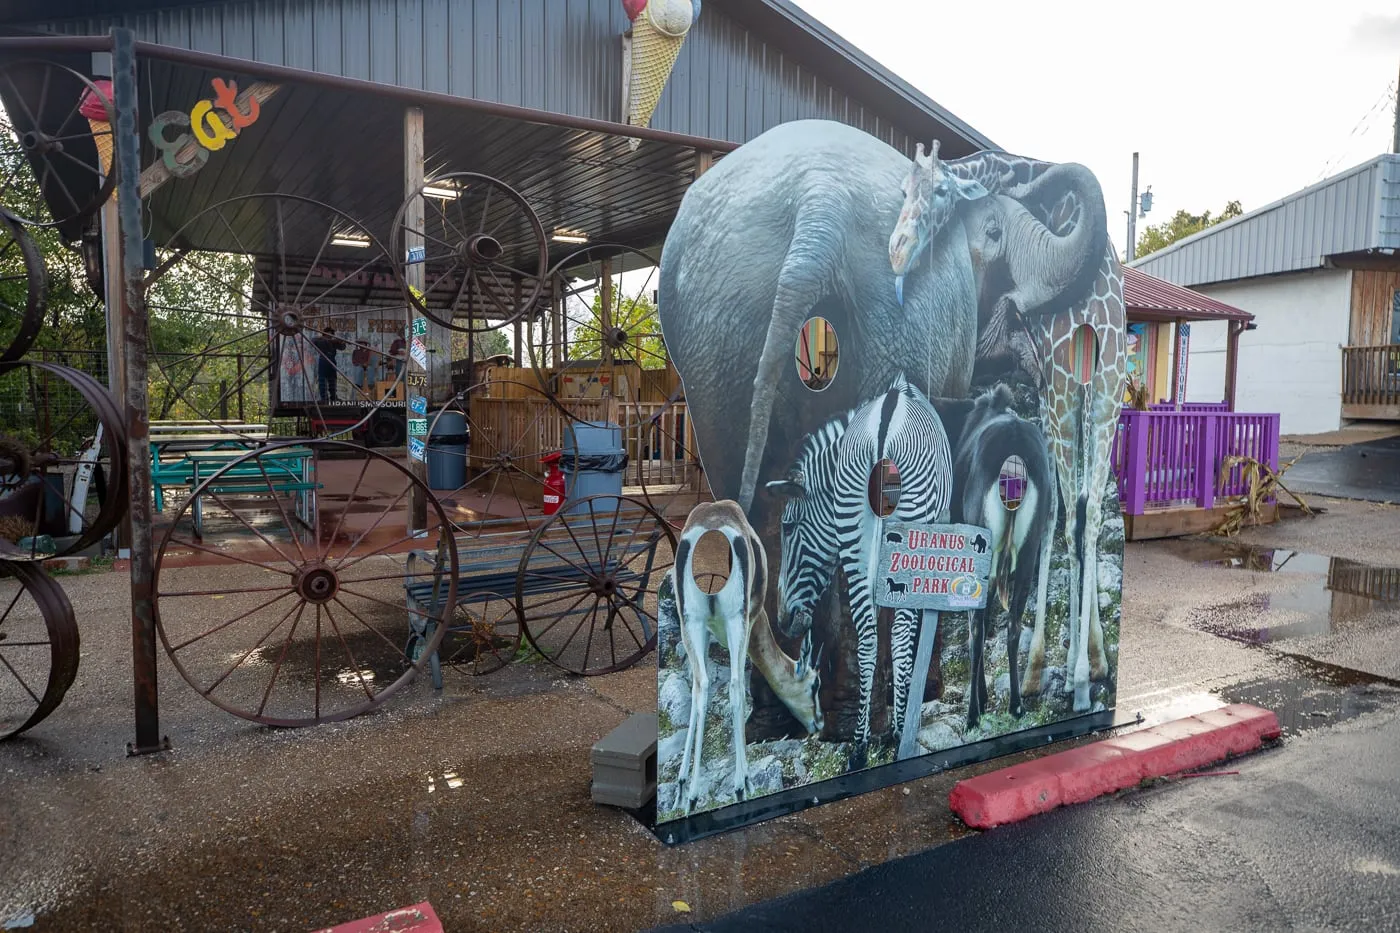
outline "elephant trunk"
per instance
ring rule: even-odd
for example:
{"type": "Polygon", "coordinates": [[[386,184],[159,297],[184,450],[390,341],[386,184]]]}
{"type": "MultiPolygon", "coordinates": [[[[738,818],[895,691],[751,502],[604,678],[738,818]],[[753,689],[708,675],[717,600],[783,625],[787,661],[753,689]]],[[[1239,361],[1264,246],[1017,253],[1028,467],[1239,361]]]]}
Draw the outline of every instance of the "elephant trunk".
{"type": "Polygon", "coordinates": [[[1006,205],[1006,259],[1016,287],[1011,296],[1023,314],[1032,314],[1066,298],[1073,298],[1088,288],[1096,274],[1107,244],[1106,213],[1101,188],[1087,168],[1073,163],[1053,166],[1031,183],[1009,193],[1014,203],[1006,205]],[[1026,204],[1038,206],[1043,214],[1051,217],[1057,229],[1065,224],[1057,215],[1062,211],[1064,195],[1073,193],[1079,208],[1077,217],[1067,233],[1060,235],[1039,220],[1026,204]]]}

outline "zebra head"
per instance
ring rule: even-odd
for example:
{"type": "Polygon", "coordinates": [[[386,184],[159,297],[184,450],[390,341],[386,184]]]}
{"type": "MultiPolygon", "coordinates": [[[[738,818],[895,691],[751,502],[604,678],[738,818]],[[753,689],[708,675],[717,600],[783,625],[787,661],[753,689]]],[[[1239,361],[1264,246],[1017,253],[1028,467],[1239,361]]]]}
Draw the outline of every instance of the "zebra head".
{"type": "Polygon", "coordinates": [[[811,631],[813,607],[830,586],[839,555],[835,531],[835,481],[838,443],[847,423],[844,416],[832,421],[808,437],[798,458],[785,477],[765,484],[770,491],[786,499],[781,515],[781,565],[778,580],[778,627],[788,637],[798,637],[811,631]]]}

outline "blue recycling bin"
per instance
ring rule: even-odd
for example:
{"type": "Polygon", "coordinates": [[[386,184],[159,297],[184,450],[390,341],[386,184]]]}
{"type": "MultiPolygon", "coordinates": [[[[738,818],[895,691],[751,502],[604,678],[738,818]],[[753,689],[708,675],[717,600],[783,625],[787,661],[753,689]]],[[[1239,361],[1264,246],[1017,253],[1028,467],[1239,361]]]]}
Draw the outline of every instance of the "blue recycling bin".
{"type": "MultiPolygon", "coordinates": [[[[586,514],[589,506],[577,501],[589,496],[621,496],[624,473],[628,460],[626,451],[622,443],[622,426],[609,422],[569,423],[564,433],[563,457],[560,465],[567,478],[566,502],[562,512],[566,515],[586,514]]],[[[614,508],[615,503],[606,499],[594,502],[594,511],[614,508]]]]}
{"type": "Polygon", "coordinates": [[[466,466],[468,435],[465,415],[460,411],[447,410],[436,417],[431,427],[426,449],[429,487],[434,490],[458,490],[466,484],[466,466]]]}

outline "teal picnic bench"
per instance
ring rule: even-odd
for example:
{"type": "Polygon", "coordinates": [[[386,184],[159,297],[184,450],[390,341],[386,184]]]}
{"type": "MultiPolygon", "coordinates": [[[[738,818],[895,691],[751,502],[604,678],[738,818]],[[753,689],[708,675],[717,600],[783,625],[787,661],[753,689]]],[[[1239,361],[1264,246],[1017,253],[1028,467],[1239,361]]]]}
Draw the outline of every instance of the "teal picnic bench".
{"type": "MultiPolygon", "coordinates": [[[[502,596],[513,605],[519,596],[528,598],[576,590],[581,597],[588,592],[592,576],[585,568],[596,568],[615,573],[618,584],[640,583],[642,593],[656,587],[652,577],[660,531],[643,529],[644,512],[631,519],[624,514],[614,527],[610,520],[599,523],[599,534],[581,517],[556,522],[540,534],[541,522],[535,521],[522,530],[519,519],[488,520],[472,527],[486,530],[494,526],[510,531],[456,536],[458,582],[455,602],[444,637],[476,636],[472,622],[458,620],[454,609],[502,596]],[[534,543],[526,568],[522,560],[533,539],[534,543]],[[631,559],[645,553],[646,557],[638,568],[631,559]]],[[[435,552],[420,550],[409,552],[404,581],[411,630],[407,656],[416,660],[440,612],[445,585],[446,545],[443,541],[435,552]]],[[[443,685],[439,653],[435,651],[428,657],[433,687],[440,690],[443,685]]],[[[639,613],[647,650],[654,646],[657,633],[644,613],[639,613]]],[[[532,645],[544,655],[544,649],[530,638],[532,645]]],[[[554,600],[553,605],[566,605],[566,601],[554,600]]]]}
{"type": "MultiPolygon", "coordinates": [[[[244,462],[234,463],[251,452],[239,449],[188,451],[179,463],[163,464],[162,468],[178,466],[182,468],[178,473],[171,468],[164,479],[171,484],[189,485],[192,491],[198,490],[191,507],[195,536],[202,536],[202,497],[206,495],[220,496],[228,494],[249,495],[263,494],[284,495],[291,494],[297,497],[296,516],[310,527],[315,507],[315,493],[322,485],[313,478],[310,471],[312,450],[299,445],[276,448],[244,462]],[[218,480],[198,487],[217,474],[218,480]]],[[[162,508],[163,496],[156,486],[156,509],[162,508]]],[[[155,468],[153,463],[153,488],[155,468]]]]}

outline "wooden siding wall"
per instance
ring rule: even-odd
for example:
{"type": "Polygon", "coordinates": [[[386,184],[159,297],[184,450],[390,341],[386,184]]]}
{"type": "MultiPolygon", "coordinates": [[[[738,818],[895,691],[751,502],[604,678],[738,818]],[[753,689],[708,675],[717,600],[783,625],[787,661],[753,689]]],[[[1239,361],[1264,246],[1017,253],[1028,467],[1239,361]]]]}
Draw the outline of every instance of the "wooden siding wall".
{"type": "Polygon", "coordinates": [[[1370,269],[1358,269],[1353,272],[1352,285],[1350,329],[1350,345],[1355,346],[1377,346],[1391,343],[1393,309],[1395,292],[1400,291],[1400,261],[1395,268],[1390,270],[1370,269]]]}

